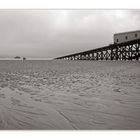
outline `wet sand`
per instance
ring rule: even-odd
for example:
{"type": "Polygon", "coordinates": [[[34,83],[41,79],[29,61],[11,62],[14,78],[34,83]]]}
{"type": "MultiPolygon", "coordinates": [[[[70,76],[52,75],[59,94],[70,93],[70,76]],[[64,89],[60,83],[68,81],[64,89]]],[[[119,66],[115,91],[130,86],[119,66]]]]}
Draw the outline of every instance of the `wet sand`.
{"type": "Polygon", "coordinates": [[[84,129],[89,130],[102,129],[100,130],[123,129],[140,129],[140,62],[132,61],[133,62],[97,61],[62,61],[64,60],[50,61],[43,60],[35,61],[15,61],[1,60],[0,63],[0,129],[4,130],[7,129],[35,129],[58,130],[82,130],[84,129]]]}

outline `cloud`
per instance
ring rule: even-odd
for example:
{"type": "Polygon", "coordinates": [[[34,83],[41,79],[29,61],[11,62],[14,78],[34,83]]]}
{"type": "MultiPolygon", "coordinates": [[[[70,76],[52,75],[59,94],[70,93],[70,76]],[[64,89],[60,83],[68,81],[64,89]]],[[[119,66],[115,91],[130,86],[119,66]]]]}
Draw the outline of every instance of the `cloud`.
{"type": "Polygon", "coordinates": [[[140,20],[140,10],[13,10],[1,10],[0,13],[0,56],[8,56],[23,55],[29,57],[46,57],[51,58],[63,55],[95,48],[104,46],[113,42],[113,33],[120,32],[132,30],[139,30],[140,20]]]}

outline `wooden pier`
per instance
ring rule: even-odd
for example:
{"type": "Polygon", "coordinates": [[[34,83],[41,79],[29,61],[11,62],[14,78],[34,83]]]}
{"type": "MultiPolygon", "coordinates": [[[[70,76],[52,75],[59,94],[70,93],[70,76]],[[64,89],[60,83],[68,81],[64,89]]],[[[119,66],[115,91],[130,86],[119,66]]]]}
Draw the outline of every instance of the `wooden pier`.
{"type": "Polygon", "coordinates": [[[129,41],[124,43],[116,44],[112,44],[108,46],[103,47],[95,49],[82,52],[68,55],[56,58],[55,59],[72,60],[140,60],[140,39],[136,39],[138,40],[129,41]]]}

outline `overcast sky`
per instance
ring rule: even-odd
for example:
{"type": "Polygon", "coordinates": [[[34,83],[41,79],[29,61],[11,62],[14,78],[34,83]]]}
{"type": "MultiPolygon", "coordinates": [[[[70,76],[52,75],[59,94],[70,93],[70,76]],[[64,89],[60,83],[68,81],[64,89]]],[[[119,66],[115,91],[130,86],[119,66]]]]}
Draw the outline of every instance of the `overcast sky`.
{"type": "Polygon", "coordinates": [[[115,33],[128,31],[135,30],[140,30],[140,10],[96,10],[6,10],[1,10],[0,13],[0,57],[13,57],[17,55],[22,56],[38,58],[36,57],[54,58],[56,57],[87,50],[105,46],[113,42],[113,34],[115,33]]]}

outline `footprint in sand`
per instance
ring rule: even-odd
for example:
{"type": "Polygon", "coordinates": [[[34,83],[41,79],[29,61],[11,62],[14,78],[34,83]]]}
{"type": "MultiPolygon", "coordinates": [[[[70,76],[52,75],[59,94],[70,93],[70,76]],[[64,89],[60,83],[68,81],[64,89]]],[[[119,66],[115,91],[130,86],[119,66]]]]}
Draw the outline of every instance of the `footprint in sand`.
{"type": "Polygon", "coordinates": [[[83,94],[79,94],[79,96],[86,96],[83,94]]]}
{"type": "Polygon", "coordinates": [[[20,100],[16,99],[15,100],[12,96],[11,98],[12,104],[15,105],[20,105],[20,100]]]}
{"type": "Polygon", "coordinates": [[[2,83],[0,86],[2,88],[4,88],[8,86],[8,84],[6,83],[2,83]]]}
{"type": "Polygon", "coordinates": [[[121,104],[125,104],[124,103],[121,99],[115,99],[115,101],[121,104]]]}
{"type": "Polygon", "coordinates": [[[0,94],[0,98],[6,98],[5,95],[6,94],[0,94]]]}
{"type": "Polygon", "coordinates": [[[119,88],[115,89],[112,90],[116,92],[121,92],[119,88]]]}
{"type": "Polygon", "coordinates": [[[49,95],[52,96],[56,96],[53,94],[49,95]]]}
{"type": "Polygon", "coordinates": [[[35,93],[30,93],[30,95],[38,95],[35,93]]]}
{"type": "Polygon", "coordinates": [[[23,95],[23,93],[19,93],[19,95],[23,95]]]}
{"type": "Polygon", "coordinates": [[[23,95],[23,93],[19,92],[15,92],[19,94],[19,95],[23,95]]]}
{"type": "Polygon", "coordinates": [[[36,101],[42,102],[42,100],[40,99],[33,99],[36,101]]]}

